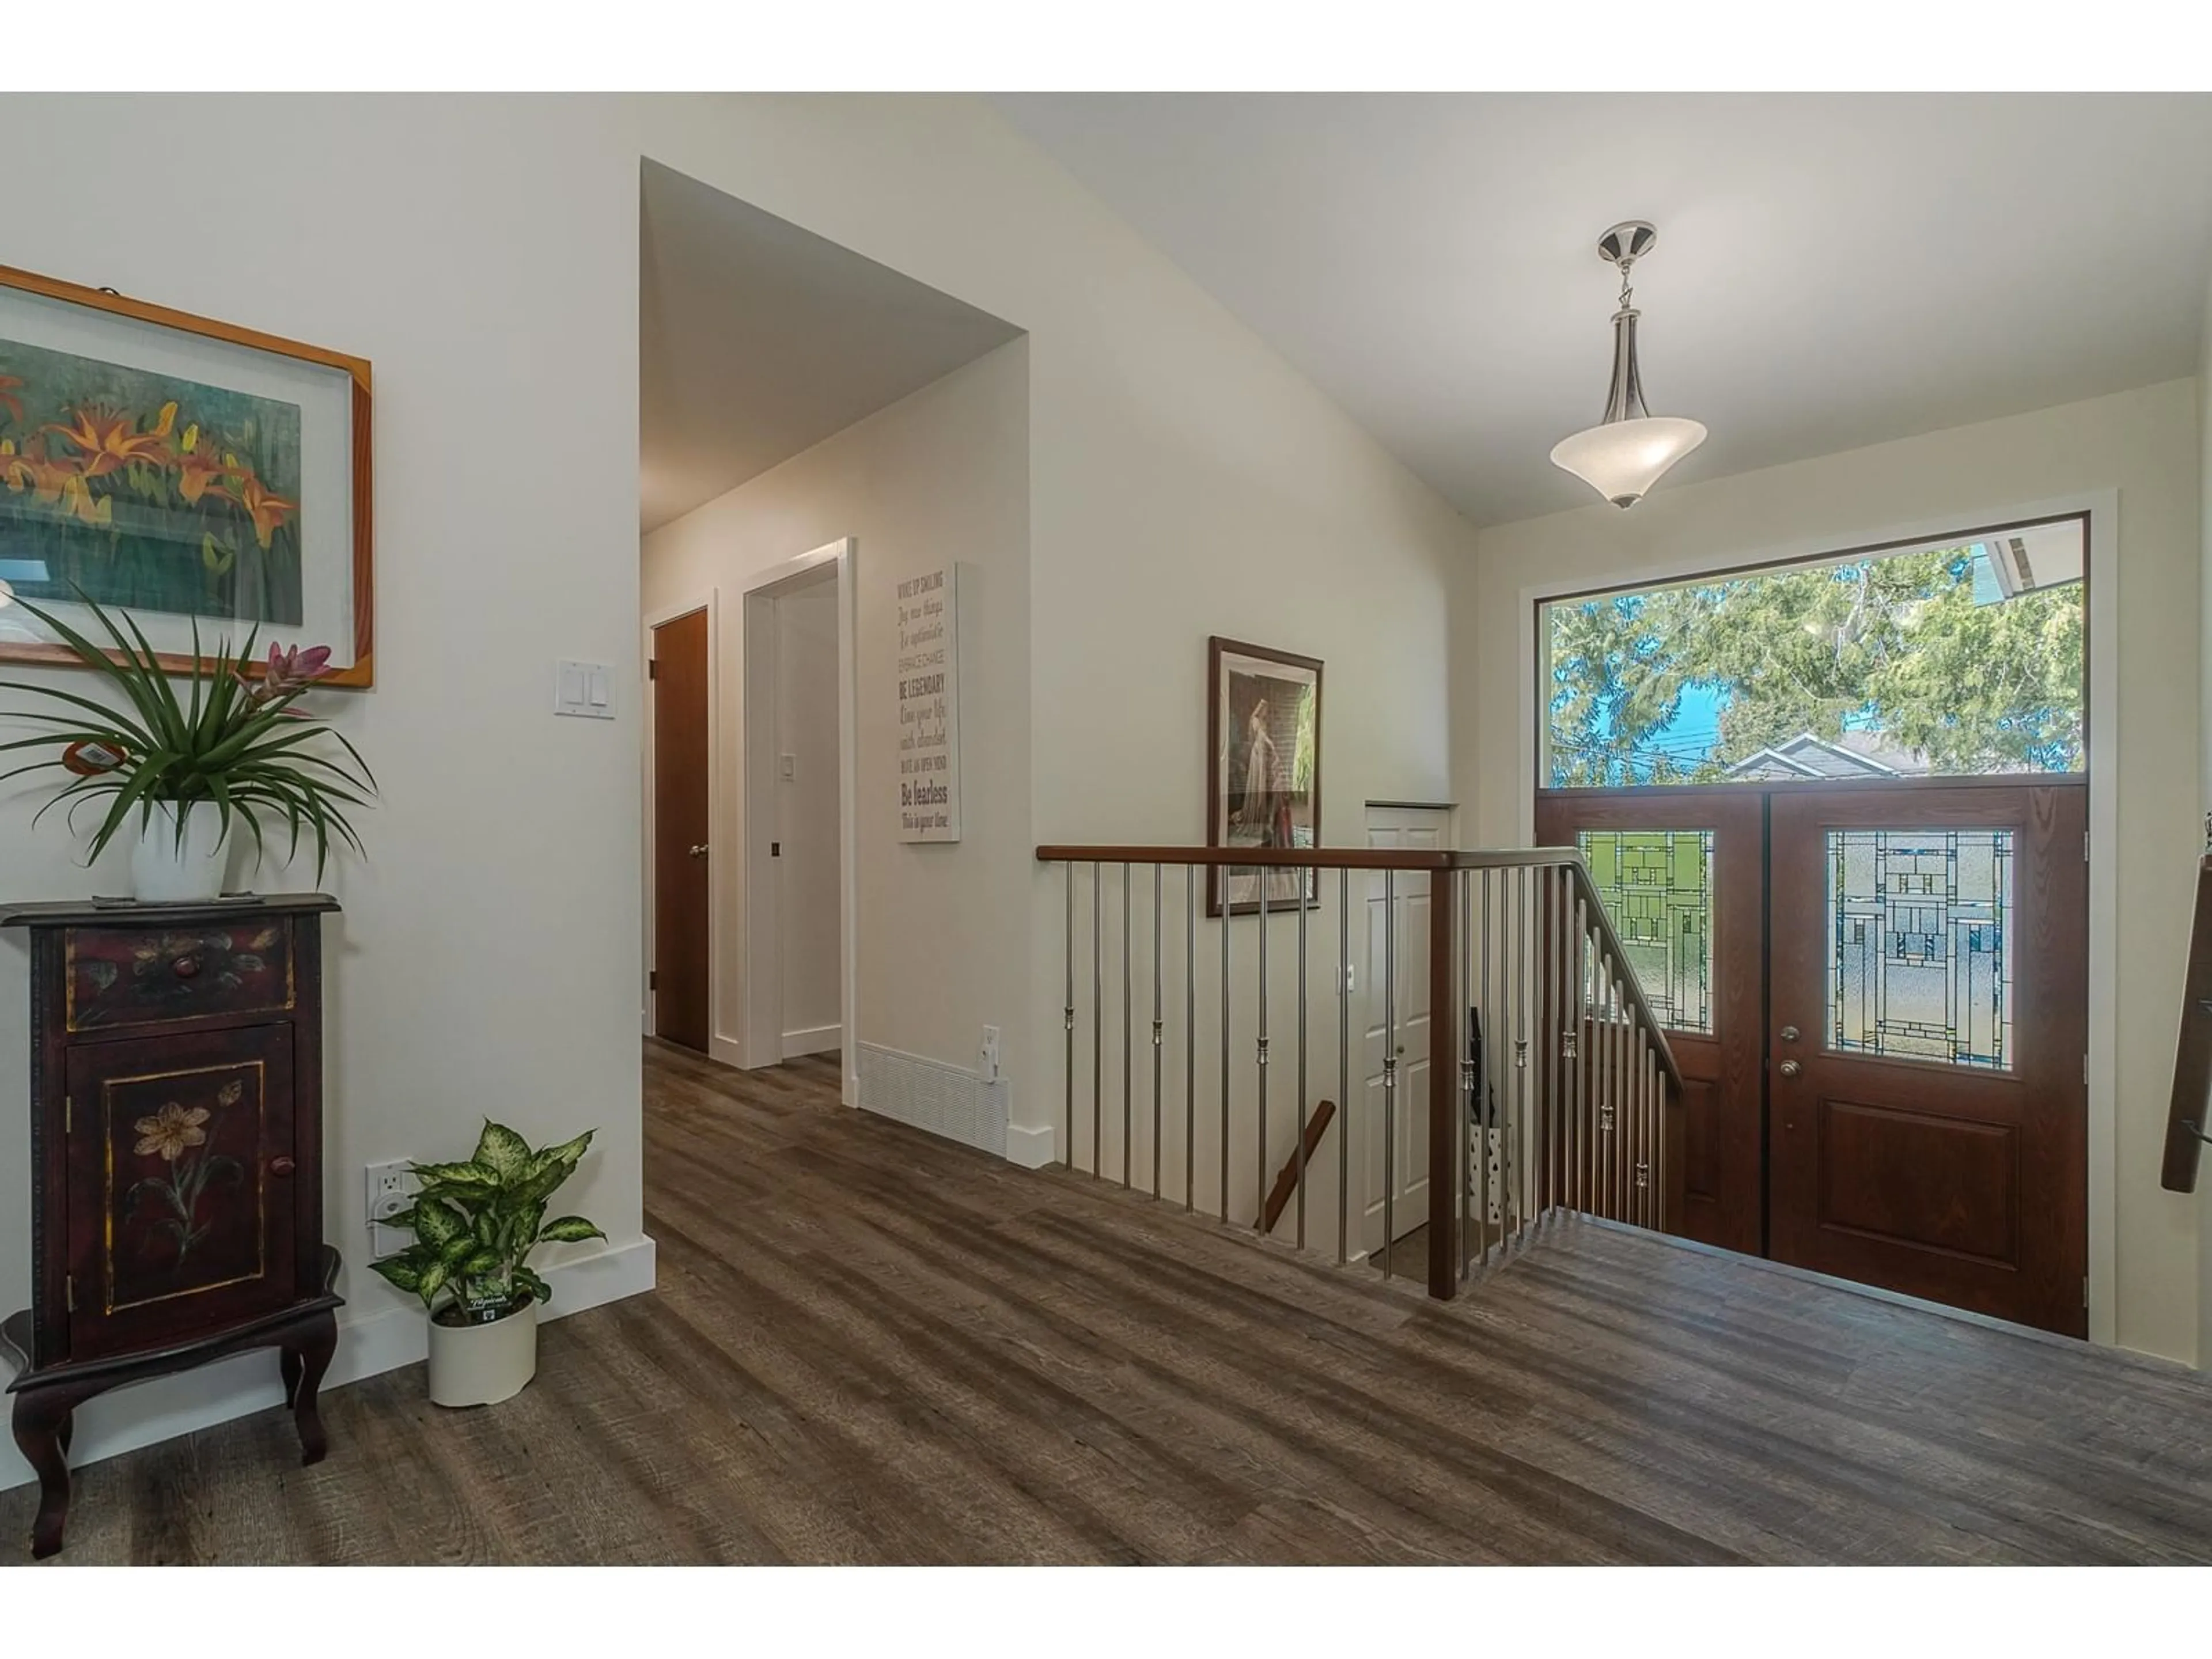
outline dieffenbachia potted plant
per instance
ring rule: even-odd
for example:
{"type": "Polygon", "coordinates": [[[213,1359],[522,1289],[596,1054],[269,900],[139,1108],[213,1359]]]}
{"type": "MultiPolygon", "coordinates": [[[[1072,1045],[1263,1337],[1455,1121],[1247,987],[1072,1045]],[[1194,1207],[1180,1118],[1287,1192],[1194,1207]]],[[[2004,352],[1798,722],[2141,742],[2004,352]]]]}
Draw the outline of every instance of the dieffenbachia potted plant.
{"type": "Polygon", "coordinates": [[[599,1227],[578,1214],[545,1218],[550,1198],[574,1171],[595,1132],[536,1152],[512,1128],[487,1121],[473,1156],[463,1163],[411,1164],[421,1187],[410,1206],[381,1223],[413,1231],[416,1243],[403,1253],[373,1262],[374,1270],[397,1287],[419,1295],[429,1314],[429,1393],[434,1403],[453,1407],[495,1403],[520,1391],[536,1373],[538,1309],[550,1300],[550,1286],[527,1262],[538,1244],[605,1237],[599,1227]]]}
{"type": "Polygon", "coordinates": [[[188,902],[217,897],[241,826],[262,854],[269,835],[289,832],[289,855],[312,839],[319,881],[334,841],[362,851],[346,809],[366,805],[374,781],[350,742],[296,703],[328,671],[328,647],[270,647],[265,661],[255,661],[256,629],[234,658],[226,646],[204,659],[195,622],[189,685],[182,694],[128,612],[118,621],[87,596],[82,599],[113,644],[112,653],[27,599],[11,600],[43,623],[125,705],[118,708],[59,687],[7,680],[0,688],[46,699],[47,707],[6,711],[5,720],[46,728],[41,734],[0,744],[0,752],[59,747],[61,753],[0,774],[0,780],[52,768],[72,776],[40,812],[106,796],[106,811],[92,837],[88,863],[134,823],[138,832],[131,859],[134,896],[143,902],[188,902]]]}

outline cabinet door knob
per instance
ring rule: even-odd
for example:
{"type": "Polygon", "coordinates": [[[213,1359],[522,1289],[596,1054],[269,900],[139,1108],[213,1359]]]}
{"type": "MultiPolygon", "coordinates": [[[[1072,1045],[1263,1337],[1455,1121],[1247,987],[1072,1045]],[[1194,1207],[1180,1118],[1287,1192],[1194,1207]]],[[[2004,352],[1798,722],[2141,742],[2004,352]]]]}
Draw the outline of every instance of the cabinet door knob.
{"type": "Polygon", "coordinates": [[[294,1173],[296,1167],[295,1160],[291,1156],[279,1156],[271,1159],[269,1167],[270,1173],[278,1176],[288,1176],[294,1173]]]}
{"type": "Polygon", "coordinates": [[[173,971],[179,978],[187,979],[196,976],[201,969],[201,960],[196,954],[185,954],[176,957],[173,963],[173,971]]]}

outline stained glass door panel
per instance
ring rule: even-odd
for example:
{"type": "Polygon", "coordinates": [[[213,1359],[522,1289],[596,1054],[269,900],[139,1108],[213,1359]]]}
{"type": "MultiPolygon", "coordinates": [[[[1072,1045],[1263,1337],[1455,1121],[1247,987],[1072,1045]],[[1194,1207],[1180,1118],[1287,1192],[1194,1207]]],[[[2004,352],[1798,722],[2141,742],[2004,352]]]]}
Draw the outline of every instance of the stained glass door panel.
{"type": "Polygon", "coordinates": [[[1826,981],[1826,1046],[1839,1052],[2004,1070],[2013,1063],[2014,832],[2008,828],[1871,829],[1829,830],[1826,834],[1826,915],[1830,948],[1826,981]]]}
{"type": "Polygon", "coordinates": [[[1576,841],[1639,982],[1661,1024],[1672,1030],[1708,1034],[1713,1030],[1711,1005],[1713,832],[1711,829],[1579,830],[1576,841]]]}

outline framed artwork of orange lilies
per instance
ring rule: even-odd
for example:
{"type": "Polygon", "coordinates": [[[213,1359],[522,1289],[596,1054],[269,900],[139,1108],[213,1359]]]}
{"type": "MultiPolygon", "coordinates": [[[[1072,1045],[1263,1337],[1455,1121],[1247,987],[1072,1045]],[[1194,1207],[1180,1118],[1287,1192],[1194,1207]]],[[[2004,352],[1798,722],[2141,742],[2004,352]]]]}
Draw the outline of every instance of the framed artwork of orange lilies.
{"type": "Polygon", "coordinates": [[[210,656],[228,641],[234,658],[248,629],[266,645],[331,647],[330,684],[365,686],[374,683],[370,365],[363,359],[0,265],[0,661],[75,662],[74,654],[12,598],[21,596],[81,631],[93,624],[86,601],[128,615],[166,665],[188,670],[196,639],[210,656]]]}

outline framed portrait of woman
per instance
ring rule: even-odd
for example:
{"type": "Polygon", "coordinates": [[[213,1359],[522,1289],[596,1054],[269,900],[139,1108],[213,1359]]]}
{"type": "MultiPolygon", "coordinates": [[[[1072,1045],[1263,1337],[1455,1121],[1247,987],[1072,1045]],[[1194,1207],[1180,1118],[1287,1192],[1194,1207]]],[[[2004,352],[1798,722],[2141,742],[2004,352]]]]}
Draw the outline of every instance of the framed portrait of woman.
{"type": "MultiPolygon", "coordinates": [[[[1311,848],[1318,844],[1321,803],[1321,708],[1322,664],[1319,659],[1216,636],[1209,640],[1208,790],[1207,845],[1213,847],[1311,848]]],[[[1217,867],[1209,872],[1207,915],[1243,914],[1319,903],[1318,872],[1310,870],[1217,867]]]]}

